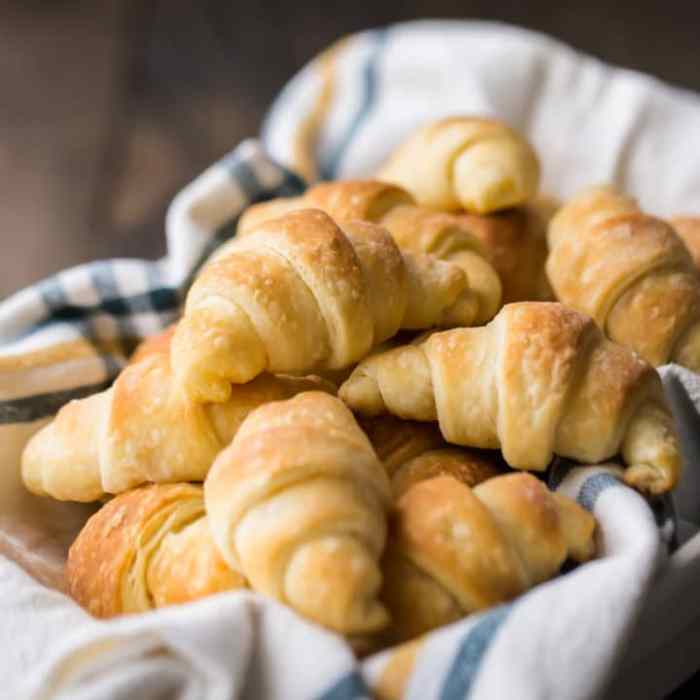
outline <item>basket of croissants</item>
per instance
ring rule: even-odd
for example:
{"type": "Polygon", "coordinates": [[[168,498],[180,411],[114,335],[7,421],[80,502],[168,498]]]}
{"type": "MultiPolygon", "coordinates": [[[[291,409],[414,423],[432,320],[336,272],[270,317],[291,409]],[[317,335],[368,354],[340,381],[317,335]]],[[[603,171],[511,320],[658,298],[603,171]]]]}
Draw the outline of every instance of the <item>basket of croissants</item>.
{"type": "Polygon", "coordinates": [[[691,250],[700,253],[700,225],[691,219],[668,223],[645,213],[634,200],[612,187],[592,187],[561,203],[540,194],[538,157],[523,137],[498,120],[458,116],[422,126],[394,151],[372,179],[322,182],[300,196],[255,203],[241,215],[235,235],[216,250],[193,278],[178,323],[140,345],[110,389],[68,404],[26,445],[21,478],[32,493],[67,501],[104,501],[71,545],[66,568],[67,590],[97,618],[136,613],[242,587],[272,598],[348,640],[359,655],[405,641],[505,601],[596,556],[596,520],[581,504],[549,488],[545,476],[554,460],[593,464],[616,458],[628,485],[647,496],[669,493],[678,482],[681,465],[678,441],[655,366],[672,362],[700,372],[700,277],[691,250]]]}

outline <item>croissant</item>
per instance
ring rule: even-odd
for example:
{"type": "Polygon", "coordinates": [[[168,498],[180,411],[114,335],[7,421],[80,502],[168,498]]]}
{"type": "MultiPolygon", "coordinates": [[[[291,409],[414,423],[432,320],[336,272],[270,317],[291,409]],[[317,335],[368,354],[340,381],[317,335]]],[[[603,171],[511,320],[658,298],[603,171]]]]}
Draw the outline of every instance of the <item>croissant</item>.
{"type": "Polygon", "coordinates": [[[185,311],[173,339],[171,356],[176,377],[191,395],[200,400],[225,401],[231,391],[231,382],[246,383],[262,371],[299,373],[340,369],[360,360],[374,346],[393,336],[400,328],[420,329],[441,325],[458,325],[474,316],[474,300],[468,293],[466,277],[459,266],[424,256],[402,255],[384,228],[360,221],[345,223],[342,231],[325,212],[306,209],[269,221],[240,239],[233,239],[206,265],[187,295],[185,311]]]}
{"type": "Polygon", "coordinates": [[[321,183],[309,189],[303,197],[281,198],[254,205],[246,210],[238,224],[238,236],[244,235],[265,221],[287,212],[307,207],[318,208],[340,221],[360,219],[379,224],[387,228],[402,251],[429,255],[458,264],[466,272],[469,285],[478,302],[477,314],[468,325],[480,325],[494,316],[501,304],[501,283],[491,264],[485,258],[485,250],[471,231],[469,224],[452,215],[419,207],[407,191],[395,185],[372,180],[362,181],[358,180],[321,183]]]}
{"type": "Polygon", "coordinates": [[[381,577],[378,562],[385,544],[387,511],[391,501],[389,481],[369,442],[346,407],[338,399],[319,392],[306,392],[290,400],[268,404],[250,414],[229,446],[217,458],[205,482],[205,500],[214,538],[228,565],[242,573],[254,589],[282,601],[314,621],[347,636],[372,634],[386,625],[389,617],[378,599],[381,577]]]}
{"type": "Polygon", "coordinates": [[[124,369],[109,389],[84,399],[75,400],[62,407],[54,419],[31,439],[25,448],[22,459],[22,477],[27,488],[37,495],[48,495],[60,500],[89,501],[100,499],[105,493],[117,494],[146,482],[177,482],[203,479],[218,452],[229,443],[241,423],[250,411],[263,403],[290,397],[299,392],[314,389],[333,391],[333,387],[319,378],[309,378],[261,375],[249,384],[235,387],[226,403],[218,404],[200,404],[191,400],[178,386],[172,376],[167,348],[156,342],[141,349],[141,360],[124,369]]]}
{"type": "Polygon", "coordinates": [[[408,419],[427,421],[437,420],[447,442],[473,447],[501,449],[506,463],[517,469],[544,470],[555,454],[589,464],[606,460],[620,452],[628,465],[625,481],[641,490],[658,493],[670,490],[677,482],[680,469],[679,447],[671,416],[664,401],[660,378],[654,369],[633,352],[606,339],[590,318],[557,303],[525,302],[506,305],[486,327],[436,332],[421,343],[400,347],[361,362],[340,389],[339,395],[353,410],[366,415],[389,413],[408,419]]]}
{"type": "Polygon", "coordinates": [[[694,217],[690,216],[672,218],[669,222],[683,241],[690,253],[696,267],[700,269],[700,216],[694,217]]]}
{"type": "Polygon", "coordinates": [[[599,187],[584,191],[566,204],[552,220],[549,230],[550,255],[545,267],[557,298],[564,303],[592,316],[611,340],[630,347],[655,366],[671,361],[700,372],[700,275],[683,243],[668,224],[643,213],[635,202],[612,187],[599,187]]]}
{"type": "Polygon", "coordinates": [[[487,215],[480,215],[464,213],[457,216],[481,242],[487,258],[498,274],[502,284],[504,304],[519,301],[547,301],[553,299],[553,294],[545,272],[545,265],[548,253],[547,242],[547,226],[554,213],[554,204],[550,200],[540,199],[518,208],[487,215]]]}
{"type": "Polygon", "coordinates": [[[225,590],[246,587],[244,578],[228,566],[221,557],[210,534],[201,486],[187,484],[148,485],[122,494],[110,501],[89,519],[70,549],[66,566],[66,577],[70,595],[94,616],[104,618],[126,613],[134,613],[193,600],[225,590]]]}
{"type": "Polygon", "coordinates": [[[540,170],[538,160],[533,148],[517,133],[497,120],[463,116],[457,116],[436,121],[417,130],[395,150],[377,174],[378,179],[400,185],[409,191],[421,205],[442,210],[464,209],[470,213],[485,214],[523,204],[535,195],[539,186],[540,170]]]}
{"type": "Polygon", "coordinates": [[[446,443],[435,423],[424,423],[400,420],[392,416],[382,416],[359,421],[383,464],[391,481],[394,500],[398,498],[417,482],[444,474],[452,476],[465,483],[473,485],[503,473],[507,468],[497,452],[475,449],[457,448],[446,443]]]}
{"type": "Polygon", "coordinates": [[[565,496],[550,492],[542,482],[528,474],[509,474],[490,479],[474,487],[449,476],[441,476],[419,482],[404,493],[398,502],[382,564],[384,579],[382,595],[392,617],[391,642],[402,642],[473,613],[511,599],[555,575],[568,557],[580,563],[593,557],[595,520],[589,513],[565,496]]]}

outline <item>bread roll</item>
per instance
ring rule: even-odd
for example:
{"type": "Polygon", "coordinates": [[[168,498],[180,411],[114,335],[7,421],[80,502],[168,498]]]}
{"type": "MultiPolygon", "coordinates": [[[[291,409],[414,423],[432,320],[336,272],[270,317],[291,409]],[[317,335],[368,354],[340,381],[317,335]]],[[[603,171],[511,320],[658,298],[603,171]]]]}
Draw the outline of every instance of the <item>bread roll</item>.
{"type": "Polygon", "coordinates": [[[126,492],[112,499],[90,518],[70,549],[66,567],[66,577],[70,595],[94,616],[104,618],[126,613],[138,613],[172,604],[188,602],[217,592],[245,587],[245,579],[228,566],[221,557],[210,535],[201,486],[187,484],[148,485],[126,492]]]}

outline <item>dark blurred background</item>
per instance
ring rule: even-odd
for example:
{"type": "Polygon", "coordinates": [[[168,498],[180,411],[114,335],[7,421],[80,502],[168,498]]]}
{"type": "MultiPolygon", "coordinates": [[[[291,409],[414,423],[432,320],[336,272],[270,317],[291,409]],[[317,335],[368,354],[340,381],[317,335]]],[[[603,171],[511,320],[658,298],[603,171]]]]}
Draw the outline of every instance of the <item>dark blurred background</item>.
{"type": "Polygon", "coordinates": [[[611,62],[649,72],[678,85],[700,90],[698,43],[700,3],[663,3],[653,0],[568,2],[499,0],[415,1],[321,4],[202,0],[195,2],[140,0],[42,1],[0,2],[0,241],[0,297],[63,267],[101,256],[158,256],[164,252],[163,217],[168,201],[179,188],[244,137],[256,135],[262,117],[278,90],[302,65],[340,35],[400,20],[428,17],[497,19],[540,30],[611,62]]]}

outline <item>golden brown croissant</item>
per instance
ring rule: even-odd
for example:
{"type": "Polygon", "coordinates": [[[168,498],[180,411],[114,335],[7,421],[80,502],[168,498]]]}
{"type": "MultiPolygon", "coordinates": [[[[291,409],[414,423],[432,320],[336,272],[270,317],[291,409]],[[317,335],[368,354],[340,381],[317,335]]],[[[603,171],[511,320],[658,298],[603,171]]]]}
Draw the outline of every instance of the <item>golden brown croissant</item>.
{"type": "Polygon", "coordinates": [[[557,298],[564,303],[592,316],[610,339],[633,349],[654,366],[671,361],[700,372],[700,275],[682,241],[668,224],[643,213],[635,201],[609,186],[587,189],[567,203],[552,220],[549,230],[550,253],[546,268],[557,298]]]}
{"type": "Polygon", "coordinates": [[[334,392],[333,386],[319,378],[309,378],[261,375],[249,384],[236,386],[227,402],[220,404],[201,404],[193,401],[178,386],[171,375],[168,352],[156,343],[142,357],[140,361],[125,368],[109,390],[64,405],[54,419],[31,439],[24,451],[22,461],[22,477],[27,488],[34,493],[62,500],[87,501],[97,500],[106,493],[117,494],[146,482],[173,482],[203,480],[216,455],[232,438],[241,423],[250,411],[266,402],[288,398],[299,392],[315,388],[334,392]]]}
{"type": "Polygon", "coordinates": [[[402,420],[388,415],[359,421],[384,465],[391,481],[394,499],[398,498],[417,482],[440,475],[449,475],[469,485],[474,485],[504,472],[507,468],[498,452],[454,447],[445,442],[436,424],[402,420]]]}
{"type": "Polygon", "coordinates": [[[189,292],[184,313],[173,339],[172,360],[176,377],[192,396],[201,400],[224,401],[230,393],[232,383],[246,383],[262,371],[299,373],[340,369],[363,358],[372,347],[395,335],[400,328],[413,329],[458,325],[474,316],[475,299],[469,293],[465,274],[459,266],[429,257],[402,254],[385,228],[359,221],[343,223],[343,230],[323,211],[304,209],[264,223],[257,229],[225,245],[202,271],[189,292]]]}
{"type": "Polygon", "coordinates": [[[443,475],[450,476],[464,483],[476,484],[504,473],[506,469],[500,462],[494,451],[478,451],[474,449],[458,448],[453,446],[441,448],[425,452],[404,463],[392,476],[392,488],[395,500],[399,498],[415,484],[421,481],[443,475]]]}
{"type": "Polygon", "coordinates": [[[96,617],[109,617],[124,613],[142,612],[167,605],[186,602],[226,590],[246,587],[244,578],[228,566],[221,557],[210,534],[201,487],[188,484],[148,485],[122,494],[110,501],[89,519],[70,549],[66,569],[68,589],[73,598],[96,617]]]}
{"type": "Polygon", "coordinates": [[[681,217],[675,217],[670,220],[670,223],[676,232],[681,238],[689,251],[696,267],[700,269],[700,216],[685,216],[681,217]]]}
{"type": "Polygon", "coordinates": [[[679,476],[680,459],[677,439],[657,372],[633,352],[606,339],[591,319],[558,303],[524,302],[505,306],[486,327],[434,333],[423,342],[394,349],[362,361],[338,393],[352,409],[369,416],[387,412],[410,420],[437,421],[448,443],[485,448],[500,448],[507,463],[517,469],[544,470],[555,454],[590,464],[606,460],[620,452],[628,466],[625,481],[641,490],[659,493],[673,488],[679,476]]]}
{"type": "Polygon", "coordinates": [[[341,401],[321,392],[307,392],[287,401],[268,404],[250,414],[229,447],[220,454],[205,481],[205,500],[214,539],[227,562],[246,577],[253,589],[280,600],[321,625],[350,636],[371,634],[384,627],[389,619],[378,599],[381,577],[378,562],[385,544],[387,511],[391,502],[390,488],[386,474],[367,439],[341,401]]]}
{"type": "Polygon", "coordinates": [[[547,226],[554,212],[550,203],[542,201],[514,209],[489,215],[461,214],[459,218],[483,244],[487,258],[499,275],[502,284],[504,304],[519,301],[546,301],[554,299],[545,271],[545,265],[547,257],[547,226]]]}
{"type": "Polygon", "coordinates": [[[517,133],[502,123],[492,119],[459,116],[436,121],[417,130],[395,151],[377,174],[378,179],[400,185],[409,191],[421,205],[444,210],[463,209],[471,213],[485,214],[522,204],[534,197],[539,186],[540,169],[537,157],[531,146],[517,133]]]}
{"type": "Polygon", "coordinates": [[[583,562],[593,557],[595,520],[590,514],[567,497],[551,492],[536,478],[527,474],[511,474],[490,479],[472,488],[450,476],[441,476],[420,482],[405,492],[398,502],[383,562],[384,584],[381,594],[392,616],[391,637],[394,642],[404,641],[475,612],[508,600],[555,575],[568,557],[583,562]]]}
{"type": "Polygon", "coordinates": [[[478,299],[478,309],[473,321],[462,325],[476,325],[484,323],[494,316],[501,304],[501,285],[496,273],[485,257],[485,251],[468,226],[454,216],[420,207],[406,190],[392,184],[369,180],[363,180],[322,183],[311,188],[301,197],[277,199],[251,206],[243,215],[238,226],[238,235],[244,235],[263,222],[288,211],[309,207],[321,209],[339,221],[366,220],[386,227],[402,251],[429,255],[461,265],[467,275],[469,286],[478,299]]]}

